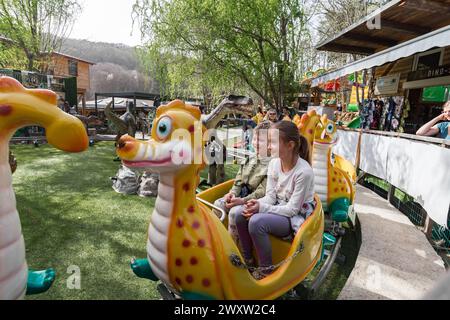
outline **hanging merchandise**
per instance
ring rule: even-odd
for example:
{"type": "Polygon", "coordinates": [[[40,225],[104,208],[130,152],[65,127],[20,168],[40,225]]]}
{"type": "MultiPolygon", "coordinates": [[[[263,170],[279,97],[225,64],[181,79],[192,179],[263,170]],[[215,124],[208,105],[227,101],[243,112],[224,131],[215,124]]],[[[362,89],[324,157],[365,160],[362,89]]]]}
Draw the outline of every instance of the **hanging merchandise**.
{"type": "Polygon", "coordinates": [[[375,109],[373,113],[373,119],[370,125],[370,129],[372,130],[376,130],[379,128],[382,115],[384,106],[384,102],[381,100],[376,100],[374,101],[375,107],[375,109]]]}
{"type": "Polygon", "coordinates": [[[384,123],[381,123],[381,130],[388,131],[398,131],[401,127],[401,122],[403,115],[404,96],[395,96],[393,97],[385,98],[384,102],[385,102],[384,112],[382,118],[384,121],[384,123]]]}
{"type": "Polygon", "coordinates": [[[325,86],[324,90],[330,92],[335,92],[340,90],[340,85],[339,80],[333,80],[326,83],[325,86]]]}
{"type": "Polygon", "coordinates": [[[404,97],[398,96],[393,97],[389,97],[381,99],[365,99],[359,114],[360,116],[360,128],[363,129],[403,132],[405,120],[408,116],[409,107],[406,106],[404,97]]]}
{"type": "Polygon", "coordinates": [[[383,114],[383,109],[385,104],[383,100],[375,99],[366,99],[361,110],[360,115],[360,128],[365,129],[377,130],[380,129],[380,124],[383,114]]]}
{"type": "Polygon", "coordinates": [[[375,104],[374,100],[368,99],[370,100],[364,100],[363,106],[361,112],[360,111],[361,123],[361,128],[364,129],[370,129],[371,125],[373,121],[373,116],[375,109],[375,104]]]}
{"type": "Polygon", "coordinates": [[[378,129],[380,130],[384,130],[386,122],[387,115],[389,106],[388,101],[387,99],[383,99],[379,101],[383,102],[382,103],[381,111],[381,115],[378,129]]]}
{"type": "Polygon", "coordinates": [[[400,124],[400,128],[399,126],[398,132],[404,133],[404,131],[406,120],[409,116],[409,112],[411,108],[410,105],[409,101],[407,98],[404,103],[404,105],[401,119],[400,124]]]}
{"type": "Polygon", "coordinates": [[[364,86],[360,84],[357,84],[352,87],[352,91],[349,104],[347,107],[347,111],[355,112],[359,111],[357,97],[357,92],[358,90],[360,102],[365,100],[368,99],[369,94],[369,90],[365,89],[364,91],[364,95],[363,97],[363,92],[364,86]]]}

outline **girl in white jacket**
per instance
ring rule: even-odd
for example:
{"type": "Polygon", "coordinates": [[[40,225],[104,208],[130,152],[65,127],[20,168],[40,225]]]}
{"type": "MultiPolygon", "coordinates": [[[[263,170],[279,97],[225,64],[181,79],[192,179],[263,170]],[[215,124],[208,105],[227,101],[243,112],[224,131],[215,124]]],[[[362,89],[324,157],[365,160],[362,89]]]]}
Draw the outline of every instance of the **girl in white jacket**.
{"type": "Polygon", "coordinates": [[[252,254],[254,247],[258,257],[259,265],[266,271],[254,273],[255,278],[260,279],[273,272],[272,263],[272,250],[269,235],[284,238],[288,237],[297,232],[301,225],[315,209],[314,194],[314,177],[313,170],[308,161],[309,157],[308,144],[305,138],[301,136],[295,124],[287,121],[282,121],[273,125],[269,133],[270,141],[268,148],[274,158],[269,165],[266,192],[265,197],[247,202],[244,212],[236,218],[236,224],[246,264],[254,267],[255,263],[252,254]]]}

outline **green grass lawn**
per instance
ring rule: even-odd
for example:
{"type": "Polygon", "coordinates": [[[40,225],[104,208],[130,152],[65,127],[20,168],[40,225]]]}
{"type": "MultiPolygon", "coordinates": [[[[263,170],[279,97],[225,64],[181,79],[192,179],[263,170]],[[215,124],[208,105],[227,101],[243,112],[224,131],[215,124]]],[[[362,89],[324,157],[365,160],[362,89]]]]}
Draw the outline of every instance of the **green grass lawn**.
{"type": "Polygon", "coordinates": [[[41,299],[156,299],[160,297],[153,283],[136,279],[128,265],[131,257],[146,257],[145,249],[148,223],[154,202],[153,198],[141,198],[137,196],[125,196],[115,193],[111,187],[110,177],[114,176],[119,166],[119,162],[112,162],[115,156],[113,143],[99,143],[86,152],[78,154],[66,154],[48,146],[37,148],[30,146],[11,146],[20,166],[14,176],[14,186],[27,249],[27,259],[30,267],[35,269],[53,267],[57,272],[57,279],[49,292],[32,298],[41,299]],[[81,290],[68,290],[66,283],[70,275],[67,271],[73,264],[81,269],[81,290]]]}
{"type": "MultiPolygon", "coordinates": [[[[112,190],[110,178],[116,174],[119,164],[113,161],[115,154],[113,143],[102,142],[97,144],[84,153],[76,154],[67,154],[46,145],[36,148],[30,145],[10,146],[18,161],[18,168],[14,176],[14,186],[26,244],[29,267],[35,269],[54,268],[57,273],[57,279],[48,293],[27,298],[30,299],[160,299],[155,283],[136,278],[129,267],[129,262],[132,257],[146,257],[146,241],[148,225],[155,199],[120,195],[112,190]],[[67,281],[71,274],[67,272],[71,266],[79,266],[81,273],[81,290],[67,288],[67,281]]],[[[329,278],[317,295],[318,299],[335,299],[348,276],[348,270],[335,266],[329,278]]],[[[239,166],[231,165],[226,168],[227,178],[233,178],[239,166]]],[[[206,172],[202,172],[202,177],[206,177],[206,172]]]]}

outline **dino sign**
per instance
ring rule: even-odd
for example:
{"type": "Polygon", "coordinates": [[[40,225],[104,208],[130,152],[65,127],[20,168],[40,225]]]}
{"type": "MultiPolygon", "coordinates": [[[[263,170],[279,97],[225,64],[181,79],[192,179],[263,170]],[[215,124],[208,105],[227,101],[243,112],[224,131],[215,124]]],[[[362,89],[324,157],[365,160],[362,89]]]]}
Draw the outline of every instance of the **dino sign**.
{"type": "Polygon", "coordinates": [[[196,190],[199,180],[199,174],[204,166],[205,156],[202,143],[194,143],[207,130],[208,124],[202,125],[199,109],[177,100],[158,109],[152,132],[152,138],[148,141],[140,141],[128,136],[121,137],[117,144],[117,154],[128,168],[142,168],[160,174],[160,181],[158,195],[148,230],[147,259],[132,262],[132,268],[137,276],[155,281],[160,280],[173,292],[187,299],[275,299],[302,281],[317,263],[321,255],[324,217],[319,198],[316,211],[304,224],[291,244],[280,239],[272,240],[273,251],[287,261],[271,275],[260,281],[255,280],[247,270],[236,266],[234,258],[244,261],[237,247],[223,224],[209,208],[196,200],[196,190]],[[189,132],[187,139],[180,140],[176,132],[189,132]],[[175,159],[189,160],[180,165],[175,159]],[[301,255],[295,255],[300,249],[301,255]],[[204,160],[197,163],[198,158],[204,160]]]}
{"type": "Polygon", "coordinates": [[[57,95],[49,90],[27,90],[17,80],[7,77],[0,77],[0,300],[20,299],[24,297],[26,293],[33,294],[46,291],[54,281],[55,274],[52,269],[41,271],[29,271],[26,263],[24,239],[22,235],[20,220],[16,207],[16,201],[12,185],[12,178],[9,160],[9,141],[17,129],[25,126],[38,125],[45,128],[48,142],[58,149],[68,152],[80,152],[88,149],[88,138],[84,127],[81,121],[57,108],[57,95]]]}

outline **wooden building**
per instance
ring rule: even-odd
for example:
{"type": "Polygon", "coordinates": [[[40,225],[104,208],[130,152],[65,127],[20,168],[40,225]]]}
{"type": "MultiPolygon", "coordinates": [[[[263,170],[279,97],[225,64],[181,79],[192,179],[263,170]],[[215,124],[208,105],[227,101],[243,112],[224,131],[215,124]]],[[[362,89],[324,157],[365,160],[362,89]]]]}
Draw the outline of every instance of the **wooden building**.
{"type": "Polygon", "coordinates": [[[73,81],[65,81],[66,86],[76,87],[76,97],[69,97],[65,96],[64,98],[69,101],[76,101],[76,107],[80,102],[85,109],[86,104],[86,94],[90,87],[90,68],[94,63],[86,60],[61,53],[57,52],[53,52],[51,55],[51,61],[47,72],[55,78],[66,79],[73,79],[73,81]]]}

